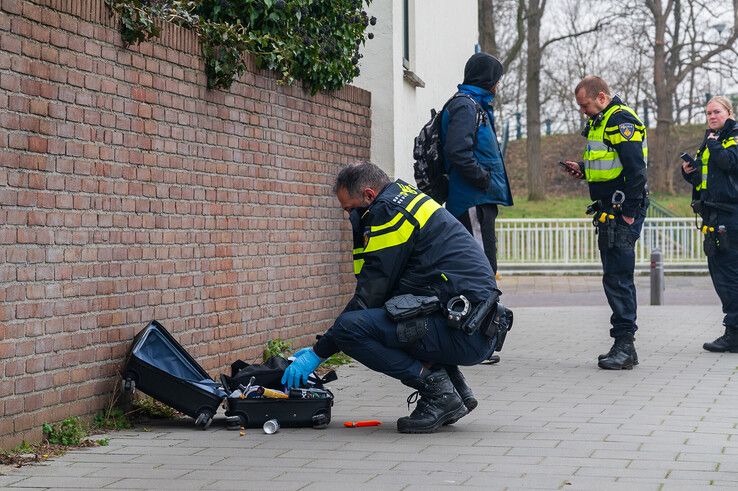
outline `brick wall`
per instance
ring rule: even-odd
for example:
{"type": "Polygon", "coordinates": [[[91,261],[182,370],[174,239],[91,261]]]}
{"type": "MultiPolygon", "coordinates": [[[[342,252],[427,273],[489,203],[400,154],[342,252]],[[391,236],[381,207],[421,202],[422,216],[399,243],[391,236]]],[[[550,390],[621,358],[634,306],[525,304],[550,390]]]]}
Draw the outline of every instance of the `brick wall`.
{"type": "Polygon", "coordinates": [[[0,448],[40,436],[41,423],[57,421],[71,415],[88,415],[105,405],[132,337],[151,319],[160,320],[212,376],[225,370],[234,359],[257,359],[267,340],[279,337],[304,346],[330,325],[353,289],[348,223],[331,193],[332,178],[342,164],[370,156],[370,93],[352,87],[310,98],[299,86],[279,87],[272,74],[252,67],[229,91],[208,91],[196,37],[184,29],[166,25],[159,40],[126,50],[102,0],[0,0],[0,448]]]}

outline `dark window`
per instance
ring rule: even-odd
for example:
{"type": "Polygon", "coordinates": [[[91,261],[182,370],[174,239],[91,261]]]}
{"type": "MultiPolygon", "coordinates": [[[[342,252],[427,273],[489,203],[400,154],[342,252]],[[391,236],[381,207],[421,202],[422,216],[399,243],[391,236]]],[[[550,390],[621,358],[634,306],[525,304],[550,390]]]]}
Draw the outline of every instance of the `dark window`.
{"type": "Polygon", "coordinates": [[[409,58],[410,54],[409,41],[409,0],[403,0],[403,64],[406,68],[409,67],[409,58]]]}

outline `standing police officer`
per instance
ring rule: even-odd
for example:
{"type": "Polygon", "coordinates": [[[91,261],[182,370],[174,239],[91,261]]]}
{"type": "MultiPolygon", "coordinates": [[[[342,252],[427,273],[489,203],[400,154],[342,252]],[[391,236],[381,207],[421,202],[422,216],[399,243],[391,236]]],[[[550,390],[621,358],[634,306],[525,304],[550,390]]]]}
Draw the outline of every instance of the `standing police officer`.
{"type": "Polygon", "coordinates": [[[403,433],[431,433],[446,424],[452,424],[476,406],[477,402],[457,366],[474,365],[485,359],[497,348],[497,333],[483,328],[465,331],[450,320],[453,311],[469,319],[483,319],[478,326],[490,326],[487,307],[496,306],[497,311],[504,310],[495,303],[500,293],[482,248],[451,214],[428,196],[400,180],[394,182],[377,166],[367,162],[346,167],[338,173],[334,189],[341,206],[349,215],[353,231],[354,270],[357,280],[356,291],[343,312],[312,348],[297,351],[295,361],[288,367],[281,382],[288,386],[299,386],[324,359],[340,350],[371,369],[388,375],[417,390],[407,401],[419,403],[411,415],[398,419],[397,430],[403,433]],[[403,312],[403,319],[391,316],[387,301],[407,294],[425,297],[415,312],[403,312]],[[447,313],[437,306],[454,305],[457,300],[459,308],[447,313]]]}
{"type": "Polygon", "coordinates": [[[716,96],[707,103],[706,111],[708,128],[697,154],[695,165],[686,162],[682,165],[683,177],[693,185],[693,207],[703,220],[704,246],[708,261],[708,266],[714,287],[723,305],[725,333],[712,342],[704,343],[703,349],[714,352],[738,352],[738,250],[736,246],[738,227],[738,130],[730,101],[723,96],[716,96]]]}
{"type": "Polygon", "coordinates": [[[634,344],[634,335],[636,331],[636,291],[634,283],[635,243],[639,238],[648,205],[646,165],[647,155],[646,128],[636,114],[617,97],[612,97],[607,83],[598,76],[586,76],[576,87],[574,93],[581,112],[589,118],[582,133],[588,140],[582,162],[563,161],[566,171],[575,178],[587,180],[594,208],[603,273],[603,285],[608,302],[612,310],[610,335],[615,340],[609,352],[598,357],[598,367],[605,369],[631,369],[639,363],[634,344]]]}

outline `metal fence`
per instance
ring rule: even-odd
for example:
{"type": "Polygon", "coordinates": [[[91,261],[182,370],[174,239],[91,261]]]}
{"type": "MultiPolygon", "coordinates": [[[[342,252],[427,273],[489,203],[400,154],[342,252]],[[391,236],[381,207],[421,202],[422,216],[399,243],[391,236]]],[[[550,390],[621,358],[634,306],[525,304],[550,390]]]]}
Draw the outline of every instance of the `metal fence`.
{"type": "MultiPolygon", "coordinates": [[[[497,221],[498,262],[500,269],[508,272],[549,270],[568,271],[595,270],[600,267],[599,253],[591,219],[501,219],[497,221]]],[[[638,269],[649,268],[651,251],[656,248],[661,249],[666,269],[672,271],[706,271],[706,260],[702,251],[702,236],[693,218],[647,218],[639,241],[636,246],[636,265],[638,269]]]]}

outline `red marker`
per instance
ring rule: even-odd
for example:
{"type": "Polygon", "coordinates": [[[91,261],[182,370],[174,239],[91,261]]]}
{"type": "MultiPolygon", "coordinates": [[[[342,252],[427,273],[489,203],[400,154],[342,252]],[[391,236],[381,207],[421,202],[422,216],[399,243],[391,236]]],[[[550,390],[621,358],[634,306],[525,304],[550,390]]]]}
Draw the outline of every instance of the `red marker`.
{"type": "Polygon", "coordinates": [[[349,428],[358,427],[366,427],[377,426],[381,425],[381,421],[375,420],[365,420],[363,421],[348,421],[344,422],[344,426],[349,428]]]}

